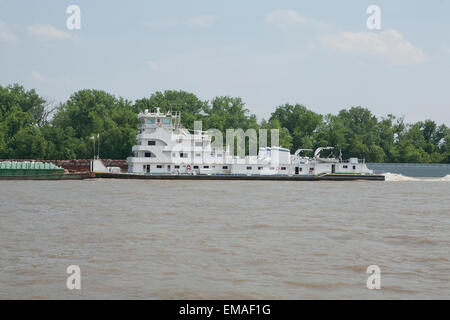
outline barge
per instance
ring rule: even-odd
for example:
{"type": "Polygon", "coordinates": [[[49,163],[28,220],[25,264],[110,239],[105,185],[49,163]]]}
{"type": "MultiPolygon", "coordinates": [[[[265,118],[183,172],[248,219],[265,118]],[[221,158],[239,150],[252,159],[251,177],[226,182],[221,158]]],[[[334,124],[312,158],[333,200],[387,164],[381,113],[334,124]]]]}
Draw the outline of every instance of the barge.
{"type": "Polygon", "coordinates": [[[0,164],[0,180],[80,180],[94,177],[96,175],[90,172],[84,173],[65,173],[64,169],[51,163],[45,163],[37,161],[2,161],[0,164]]]}

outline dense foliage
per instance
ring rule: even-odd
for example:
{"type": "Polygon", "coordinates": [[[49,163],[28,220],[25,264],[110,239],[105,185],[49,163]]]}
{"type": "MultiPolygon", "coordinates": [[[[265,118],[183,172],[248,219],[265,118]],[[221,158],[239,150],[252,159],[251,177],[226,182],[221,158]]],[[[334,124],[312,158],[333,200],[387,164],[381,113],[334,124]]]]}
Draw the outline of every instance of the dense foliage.
{"type": "Polygon", "coordinates": [[[32,90],[27,90],[18,84],[5,87],[0,86],[0,159],[79,159],[92,157],[93,141],[90,137],[99,135],[101,142],[100,156],[103,158],[124,159],[131,154],[131,148],[135,143],[138,124],[137,113],[145,109],[160,107],[162,111],[176,110],[182,112],[182,124],[187,128],[192,128],[195,120],[203,120],[203,129],[214,128],[221,130],[225,137],[225,130],[229,128],[280,129],[280,145],[294,150],[301,148],[315,148],[321,146],[332,146],[342,150],[343,157],[356,156],[374,162],[450,163],[450,129],[444,124],[439,126],[432,120],[421,121],[413,124],[406,124],[402,119],[391,115],[378,119],[366,108],[358,107],[342,110],[336,115],[329,114],[325,115],[318,114],[299,104],[294,105],[288,104],[277,107],[269,119],[258,122],[256,116],[250,113],[241,98],[225,96],[216,97],[211,101],[202,101],[193,94],[183,91],[173,91],[157,92],[148,97],[132,102],[98,90],[81,90],[75,93],[65,102],[53,108],[51,103],[32,90]]]}

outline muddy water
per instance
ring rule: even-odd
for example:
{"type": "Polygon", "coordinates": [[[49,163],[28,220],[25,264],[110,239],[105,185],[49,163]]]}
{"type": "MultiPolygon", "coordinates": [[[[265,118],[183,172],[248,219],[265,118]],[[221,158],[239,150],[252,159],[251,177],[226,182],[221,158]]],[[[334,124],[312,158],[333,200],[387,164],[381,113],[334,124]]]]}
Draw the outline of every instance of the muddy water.
{"type": "Polygon", "coordinates": [[[120,298],[127,299],[223,299],[313,299],[450,298],[450,181],[415,181],[357,182],[151,181],[125,180],[59,181],[0,181],[0,299],[120,298]],[[81,290],[67,290],[66,285],[66,267],[77,264],[81,270],[81,290]],[[381,290],[368,290],[366,267],[377,264],[381,270],[381,290]]]}

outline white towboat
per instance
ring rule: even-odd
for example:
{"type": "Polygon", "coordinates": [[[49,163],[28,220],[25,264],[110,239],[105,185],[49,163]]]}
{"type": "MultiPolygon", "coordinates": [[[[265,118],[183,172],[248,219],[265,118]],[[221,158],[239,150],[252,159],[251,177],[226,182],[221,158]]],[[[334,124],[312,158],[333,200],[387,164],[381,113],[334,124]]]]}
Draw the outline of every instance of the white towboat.
{"type": "Polygon", "coordinates": [[[330,156],[324,159],[320,155],[322,151],[334,149],[330,147],[317,148],[312,157],[302,156],[301,152],[311,152],[311,149],[299,149],[292,155],[288,149],[279,146],[263,147],[259,148],[257,156],[250,156],[240,157],[232,155],[229,148],[213,148],[211,141],[211,137],[207,132],[199,130],[191,131],[182,127],[180,123],[180,112],[161,113],[158,107],[156,112],[146,111],[139,114],[140,124],[136,145],[132,149],[134,156],[127,159],[129,173],[140,175],[177,175],[220,176],[265,176],[310,177],[327,175],[360,176],[373,175],[373,170],[368,169],[364,161],[353,157],[346,161],[330,156]]]}

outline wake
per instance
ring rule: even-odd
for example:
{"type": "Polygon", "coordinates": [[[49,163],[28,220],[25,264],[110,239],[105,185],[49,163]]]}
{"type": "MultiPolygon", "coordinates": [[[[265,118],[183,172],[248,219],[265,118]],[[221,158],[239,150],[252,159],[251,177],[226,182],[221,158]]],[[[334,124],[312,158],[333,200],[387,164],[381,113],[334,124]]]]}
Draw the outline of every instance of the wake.
{"type": "Polygon", "coordinates": [[[429,178],[430,177],[422,178],[412,177],[401,175],[403,174],[391,173],[385,173],[383,174],[385,177],[385,181],[407,181],[428,182],[450,182],[450,174],[443,177],[429,178]]]}

